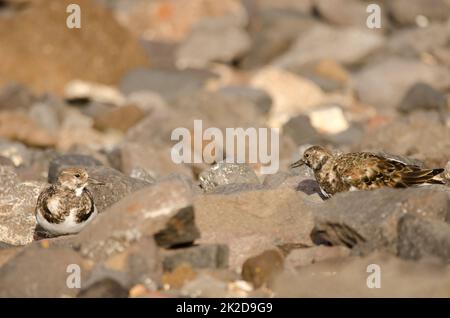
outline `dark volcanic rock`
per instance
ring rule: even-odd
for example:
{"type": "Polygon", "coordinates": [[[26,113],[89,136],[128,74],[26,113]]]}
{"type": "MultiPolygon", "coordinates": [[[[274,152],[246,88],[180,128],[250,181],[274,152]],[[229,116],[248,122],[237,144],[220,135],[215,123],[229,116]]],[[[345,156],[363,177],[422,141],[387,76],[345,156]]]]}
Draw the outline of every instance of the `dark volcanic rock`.
{"type": "Polygon", "coordinates": [[[399,256],[403,258],[416,260],[428,256],[440,257],[444,262],[450,263],[450,224],[441,221],[431,220],[427,220],[412,216],[406,215],[399,221],[398,230],[399,239],[398,240],[397,248],[399,256]]]}
{"type": "Polygon", "coordinates": [[[171,249],[162,251],[163,264],[163,268],[165,272],[173,271],[178,267],[184,264],[186,264],[195,269],[204,268],[215,269],[228,268],[228,263],[229,251],[227,245],[215,244],[207,244],[203,245],[199,245],[188,247],[171,249]]]}
{"type": "Polygon", "coordinates": [[[450,209],[448,196],[445,192],[427,189],[387,189],[341,193],[323,203],[315,213],[316,223],[312,238],[317,243],[325,242],[332,245],[344,245],[351,248],[356,247],[356,251],[362,253],[378,248],[385,248],[396,253],[398,234],[397,224],[402,216],[406,214],[412,214],[423,218],[439,220],[447,220],[450,209]]]}
{"type": "Polygon", "coordinates": [[[193,242],[193,238],[200,237],[200,234],[195,224],[194,219],[194,211],[192,206],[188,206],[190,207],[183,208],[174,216],[167,221],[165,228],[154,235],[155,240],[158,246],[165,247],[170,247],[182,244],[193,242]]]}

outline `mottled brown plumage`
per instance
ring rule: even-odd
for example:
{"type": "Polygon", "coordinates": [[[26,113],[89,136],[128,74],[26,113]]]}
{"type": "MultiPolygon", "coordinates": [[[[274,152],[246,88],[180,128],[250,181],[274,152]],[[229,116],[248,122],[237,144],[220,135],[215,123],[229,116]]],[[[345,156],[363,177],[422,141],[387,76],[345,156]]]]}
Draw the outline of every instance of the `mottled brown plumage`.
{"type": "Polygon", "coordinates": [[[366,152],[360,152],[344,154],[335,154],[325,148],[318,146],[312,146],[305,151],[303,158],[291,165],[291,167],[297,167],[305,164],[313,170],[316,179],[324,195],[328,197],[338,192],[373,189],[384,187],[401,188],[418,185],[427,184],[445,184],[443,178],[439,176],[444,170],[440,168],[436,169],[423,169],[417,166],[404,163],[397,160],[366,152]]]}
{"type": "Polygon", "coordinates": [[[64,234],[77,233],[96,216],[97,212],[92,195],[86,188],[88,183],[95,184],[102,184],[90,178],[84,168],[66,168],[59,175],[56,184],[50,186],[40,193],[38,198],[35,212],[37,221],[44,229],[53,234],[59,235],[64,234]]]}

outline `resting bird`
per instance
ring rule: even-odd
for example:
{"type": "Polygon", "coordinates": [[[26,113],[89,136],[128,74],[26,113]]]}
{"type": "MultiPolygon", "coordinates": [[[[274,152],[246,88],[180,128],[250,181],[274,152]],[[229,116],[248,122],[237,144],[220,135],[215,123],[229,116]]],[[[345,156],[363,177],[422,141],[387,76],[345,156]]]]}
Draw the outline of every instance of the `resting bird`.
{"type": "Polygon", "coordinates": [[[89,177],[87,171],[82,168],[68,168],[61,171],[59,175],[56,183],[50,186],[41,192],[38,198],[35,212],[37,223],[44,229],[50,233],[56,235],[73,234],[79,232],[97,216],[97,209],[94,203],[92,195],[85,187],[89,184],[97,185],[104,184],[89,177]]]}
{"type": "Polygon", "coordinates": [[[335,154],[328,150],[320,146],[312,146],[305,151],[301,159],[291,165],[291,169],[305,164],[314,171],[315,178],[319,185],[323,196],[330,197],[339,192],[373,189],[384,187],[401,188],[412,186],[428,184],[446,184],[446,182],[440,174],[444,173],[444,168],[430,169],[423,169],[415,165],[410,165],[395,159],[388,158],[368,152],[360,152],[344,154],[335,154]]]}

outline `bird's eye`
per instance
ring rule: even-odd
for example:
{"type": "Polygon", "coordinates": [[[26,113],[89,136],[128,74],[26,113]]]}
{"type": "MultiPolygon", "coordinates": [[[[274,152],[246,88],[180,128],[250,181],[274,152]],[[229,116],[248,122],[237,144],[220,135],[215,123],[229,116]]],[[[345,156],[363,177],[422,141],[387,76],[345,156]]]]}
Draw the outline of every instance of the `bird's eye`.
{"type": "Polygon", "coordinates": [[[308,158],[309,156],[309,154],[305,154],[305,157],[308,158]]]}
{"type": "Polygon", "coordinates": [[[77,178],[80,178],[80,174],[76,173],[78,174],[75,174],[76,179],[77,178]]]}

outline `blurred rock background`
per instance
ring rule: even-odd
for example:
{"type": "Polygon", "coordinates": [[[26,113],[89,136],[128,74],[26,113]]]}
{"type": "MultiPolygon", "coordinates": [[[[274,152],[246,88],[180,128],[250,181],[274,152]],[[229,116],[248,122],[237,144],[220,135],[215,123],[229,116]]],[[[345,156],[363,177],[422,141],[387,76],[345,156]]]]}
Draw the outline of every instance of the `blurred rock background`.
{"type": "Polygon", "coordinates": [[[297,159],[308,144],[321,144],[340,151],[373,151],[395,155],[416,164],[450,169],[450,2],[446,0],[404,0],[376,1],[354,0],[91,0],[1,0],[0,5],[0,273],[0,296],[142,297],[313,296],[450,296],[450,208],[448,187],[378,191],[344,194],[323,202],[311,172],[305,169],[288,170],[288,164],[297,159]],[[182,127],[193,130],[193,120],[203,119],[203,128],[266,127],[280,128],[280,171],[272,175],[261,175],[261,164],[175,164],[170,158],[172,129],[182,127]],[[33,209],[39,191],[55,178],[61,168],[73,165],[88,167],[89,173],[108,183],[103,189],[94,189],[95,200],[102,213],[89,229],[75,236],[45,239],[36,236],[33,209]],[[377,262],[387,274],[379,291],[366,288],[366,265],[377,262]],[[83,275],[83,290],[70,290],[65,286],[66,264],[81,264],[83,275]],[[81,7],[81,29],[66,28],[67,6],[75,1],[81,7]],[[373,2],[381,7],[381,29],[368,29],[366,8],[373,2]],[[144,216],[165,208],[170,216],[156,216],[150,223],[144,216]],[[124,211],[135,211],[139,218],[130,223],[124,211]],[[36,289],[23,288],[32,281],[36,289]],[[57,274],[48,279],[47,270],[57,274]]]}

